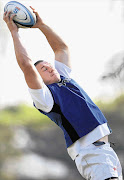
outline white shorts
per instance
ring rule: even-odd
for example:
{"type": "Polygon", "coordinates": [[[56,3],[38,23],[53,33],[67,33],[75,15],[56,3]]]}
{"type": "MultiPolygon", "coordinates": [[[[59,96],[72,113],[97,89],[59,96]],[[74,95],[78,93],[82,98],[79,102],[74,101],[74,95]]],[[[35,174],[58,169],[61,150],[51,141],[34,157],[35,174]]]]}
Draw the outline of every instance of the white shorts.
{"type": "Polygon", "coordinates": [[[100,146],[96,146],[93,144],[90,145],[82,149],[77,157],[76,156],[75,162],[78,170],[83,177],[87,180],[104,180],[111,177],[118,177],[119,180],[123,180],[122,175],[122,170],[120,162],[116,154],[112,148],[111,148],[109,143],[107,143],[105,144],[100,146]]]}

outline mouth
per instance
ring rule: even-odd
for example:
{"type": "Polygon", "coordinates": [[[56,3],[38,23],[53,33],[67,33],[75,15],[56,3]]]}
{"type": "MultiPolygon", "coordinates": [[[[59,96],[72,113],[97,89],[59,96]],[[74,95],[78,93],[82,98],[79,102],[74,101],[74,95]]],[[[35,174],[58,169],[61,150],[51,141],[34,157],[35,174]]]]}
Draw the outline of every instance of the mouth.
{"type": "Polygon", "coordinates": [[[52,72],[51,77],[52,77],[57,74],[53,73],[52,72]]]}

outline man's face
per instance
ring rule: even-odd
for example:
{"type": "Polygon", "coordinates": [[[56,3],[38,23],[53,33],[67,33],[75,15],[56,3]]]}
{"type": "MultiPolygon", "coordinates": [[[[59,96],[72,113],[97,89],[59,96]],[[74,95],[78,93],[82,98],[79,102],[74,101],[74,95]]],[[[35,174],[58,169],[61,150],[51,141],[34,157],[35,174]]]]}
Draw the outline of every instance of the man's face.
{"type": "Polygon", "coordinates": [[[60,77],[60,76],[56,69],[52,66],[51,65],[50,63],[46,62],[41,62],[37,64],[36,67],[36,68],[41,76],[45,84],[47,85],[59,82],[61,80],[60,77]]]}

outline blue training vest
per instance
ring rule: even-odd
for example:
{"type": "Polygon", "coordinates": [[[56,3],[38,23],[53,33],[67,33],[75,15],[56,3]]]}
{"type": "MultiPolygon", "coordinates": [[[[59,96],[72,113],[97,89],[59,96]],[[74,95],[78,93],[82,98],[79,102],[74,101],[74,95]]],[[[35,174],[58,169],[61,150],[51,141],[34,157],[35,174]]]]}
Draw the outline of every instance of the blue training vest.
{"type": "Polygon", "coordinates": [[[38,109],[40,112],[46,115],[53,121],[63,130],[67,148],[80,138],[91,132],[93,130],[98,126],[107,122],[107,121],[103,114],[100,110],[93,102],[82,88],[72,79],[66,78],[62,76],[61,77],[61,82],[57,83],[51,84],[47,86],[51,92],[54,100],[54,105],[52,109],[49,113],[43,112],[42,110],[38,109]]]}

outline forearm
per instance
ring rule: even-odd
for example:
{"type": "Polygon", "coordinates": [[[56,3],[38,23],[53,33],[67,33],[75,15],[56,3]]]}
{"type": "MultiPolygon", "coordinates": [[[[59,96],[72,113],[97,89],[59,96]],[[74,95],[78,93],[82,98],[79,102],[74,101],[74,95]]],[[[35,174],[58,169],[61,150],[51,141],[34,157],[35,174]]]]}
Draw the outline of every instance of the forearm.
{"type": "Polygon", "coordinates": [[[62,50],[66,50],[67,48],[66,44],[64,42],[51,28],[45,24],[39,15],[37,11],[35,11],[35,9],[31,7],[37,18],[37,23],[32,27],[35,28],[39,28],[46,37],[47,40],[54,52],[55,53],[62,50]]]}
{"type": "Polygon", "coordinates": [[[29,88],[34,89],[41,89],[43,87],[43,83],[42,83],[43,81],[36,69],[35,66],[34,66],[32,61],[29,57],[21,41],[21,37],[20,39],[18,32],[11,33],[12,35],[13,40],[14,44],[14,46],[16,57],[18,64],[23,72],[25,77],[26,82],[29,88]]]}
{"type": "Polygon", "coordinates": [[[23,72],[25,68],[25,67],[32,62],[31,61],[31,60],[28,55],[24,47],[20,37],[18,33],[19,32],[13,32],[11,33],[12,35],[14,45],[15,53],[18,64],[20,67],[23,72]]]}
{"type": "Polygon", "coordinates": [[[51,28],[45,24],[41,24],[39,28],[46,37],[50,45],[54,52],[54,53],[58,51],[63,50],[68,48],[66,44],[64,42],[51,28]]]}

